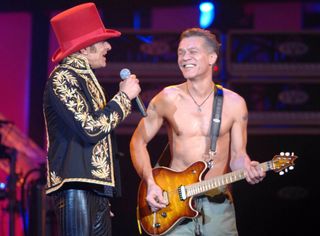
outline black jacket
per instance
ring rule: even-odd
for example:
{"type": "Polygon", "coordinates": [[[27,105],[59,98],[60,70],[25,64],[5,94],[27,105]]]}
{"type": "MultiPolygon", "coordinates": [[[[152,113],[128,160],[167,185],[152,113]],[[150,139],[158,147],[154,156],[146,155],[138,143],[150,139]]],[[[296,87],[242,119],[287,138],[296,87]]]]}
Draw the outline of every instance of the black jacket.
{"type": "Polygon", "coordinates": [[[112,141],[112,132],[131,111],[131,102],[125,93],[121,92],[117,93],[111,100],[107,102],[102,89],[88,63],[87,59],[80,55],[74,54],[64,59],[53,71],[47,83],[44,94],[43,106],[47,129],[48,145],[47,180],[47,194],[51,193],[61,188],[64,183],[73,182],[115,187],[115,172],[114,163],[115,147],[112,141]]]}

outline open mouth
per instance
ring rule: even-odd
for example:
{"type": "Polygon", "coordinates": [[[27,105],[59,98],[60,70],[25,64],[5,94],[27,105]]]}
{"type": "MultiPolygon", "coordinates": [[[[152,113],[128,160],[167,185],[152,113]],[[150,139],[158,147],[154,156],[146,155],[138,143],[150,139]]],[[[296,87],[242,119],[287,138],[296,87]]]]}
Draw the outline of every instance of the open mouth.
{"type": "Polygon", "coordinates": [[[193,68],[197,65],[193,64],[183,64],[182,67],[185,68],[193,68]]]}

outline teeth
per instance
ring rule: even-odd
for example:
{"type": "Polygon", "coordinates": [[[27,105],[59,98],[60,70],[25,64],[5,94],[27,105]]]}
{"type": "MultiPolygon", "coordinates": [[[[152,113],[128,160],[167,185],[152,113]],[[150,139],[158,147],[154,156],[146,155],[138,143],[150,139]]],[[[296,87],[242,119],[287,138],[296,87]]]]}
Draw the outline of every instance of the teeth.
{"type": "Polygon", "coordinates": [[[186,68],[193,68],[194,66],[195,65],[188,64],[183,66],[186,68]]]}

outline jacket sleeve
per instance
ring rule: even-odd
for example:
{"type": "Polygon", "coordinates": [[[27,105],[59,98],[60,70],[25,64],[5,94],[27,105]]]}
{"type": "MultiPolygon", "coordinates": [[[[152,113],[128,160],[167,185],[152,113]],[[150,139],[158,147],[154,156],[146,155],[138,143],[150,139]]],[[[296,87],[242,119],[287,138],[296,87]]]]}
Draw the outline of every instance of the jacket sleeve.
{"type": "Polygon", "coordinates": [[[52,84],[52,88],[49,88],[51,104],[53,104],[53,108],[69,127],[85,141],[94,143],[97,142],[105,137],[123,121],[131,112],[131,102],[125,93],[119,92],[108,102],[104,108],[95,111],[91,105],[82,87],[76,77],[76,75],[69,70],[56,70],[51,74],[52,84]]]}

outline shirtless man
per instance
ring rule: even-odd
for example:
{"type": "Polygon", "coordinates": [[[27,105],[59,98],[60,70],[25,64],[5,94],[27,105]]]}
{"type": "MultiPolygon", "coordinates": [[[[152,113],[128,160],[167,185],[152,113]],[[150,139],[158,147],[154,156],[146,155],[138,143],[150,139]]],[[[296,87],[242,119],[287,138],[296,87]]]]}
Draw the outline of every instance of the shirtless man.
{"type": "MultiPolygon", "coordinates": [[[[178,50],[178,64],[186,82],[165,88],[152,99],[147,110],[148,116],[141,120],[132,137],[130,144],[130,151],[133,164],[138,174],[147,183],[147,194],[146,201],[154,212],[166,206],[160,187],[154,181],[150,159],[147,149],[147,144],[157,133],[162,125],[166,122],[171,155],[170,168],[178,171],[182,171],[195,162],[201,160],[208,161],[213,160],[213,166],[205,176],[205,180],[238,169],[245,169],[247,183],[254,184],[260,182],[265,176],[265,172],[256,166],[260,163],[251,160],[246,152],[248,111],[244,99],[234,92],[223,88],[224,97],[220,132],[217,142],[216,155],[209,155],[210,143],[210,132],[212,108],[214,97],[214,84],[212,80],[213,66],[217,60],[220,45],[213,34],[208,31],[197,28],[190,28],[181,34],[178,50]]],[[[211,236],[220,235],[238,235],[236,225],[234,207],[230,198],[226,197],[222,201],[216,202],[214,197],[196,197],[196,207],[202,214],[192,221],[186,221],[175,227],[166,235],[206,235],[211,236]]]]}

